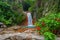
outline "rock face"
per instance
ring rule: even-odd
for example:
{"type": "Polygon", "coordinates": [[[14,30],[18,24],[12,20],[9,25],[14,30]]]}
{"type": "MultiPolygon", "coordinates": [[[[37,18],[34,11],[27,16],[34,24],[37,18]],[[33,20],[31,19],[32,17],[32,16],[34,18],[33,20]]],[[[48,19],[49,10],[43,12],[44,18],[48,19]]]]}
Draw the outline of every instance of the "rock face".
{"type": "Polygon", "coordinates": [[[0,35],[0,40],[37,40],[35,39],[39,40],[39,39],[43,40],[44,39],[41,35],[41,37],[33,34],[21,33],[15,33],[11,34],[8,34],[0,35]]]}
{"type": "MultiPolygon", "coordinates": [[[[12,33],[14,34],[10,33],[12,34],[6,34],[0,35],[0,40],[44,40],[44,37],[42,36],[36,35],[29,33],[30,34],[24,33],[12,33]]],[[[58,40],[60,40],[60,38],[55,39],[58,40]]]]}
{"type": "Polygon", "coordinates": [[[3,40],[23,40],[23,38],[19,36],[14,36],[10,37],[3,40]]]}
{"type": "MultiPolygon", "coordinates": [[[[17,28],[13,27],[15,28],[11,27],[13,28],[9,28],[4,31],[3,30],[3,34],[0,34],[0,40],[44,40],[44,37],[43,36],[39,36],[36,31],[35,28],[32,28],[30,29],[31,28],[27,29],[23,28],[26,29],[22,32],[20,31],[24,30],[19,28],[20,27],[17,28]],[[14,32],[15,29],[16,31],[17,29],[21,29],[17,32],[14,32]],[[14,29],[14,30],[13,30],[13,29],[14,29]]],[[[60,40],[60,38],[56,39],[59,40],[60,40]]],[[[0,31],[0,33],[1,33],[1,32],[0,31]]]]}

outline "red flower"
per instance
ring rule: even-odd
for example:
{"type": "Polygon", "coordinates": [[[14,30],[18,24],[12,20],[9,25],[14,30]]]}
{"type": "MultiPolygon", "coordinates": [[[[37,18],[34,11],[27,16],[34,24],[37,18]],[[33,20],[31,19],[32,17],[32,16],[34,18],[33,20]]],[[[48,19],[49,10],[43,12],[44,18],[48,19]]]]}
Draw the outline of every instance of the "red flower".
{"type": "Polygon", "coordinates": [[[42,26],[45,26],[45,24],[46,23],[42,22],[42,26]]]}
{"type": "Polygon", "coordinates": [[[41,30],[41,29],[38,25],[37,30],[41,30]]]}

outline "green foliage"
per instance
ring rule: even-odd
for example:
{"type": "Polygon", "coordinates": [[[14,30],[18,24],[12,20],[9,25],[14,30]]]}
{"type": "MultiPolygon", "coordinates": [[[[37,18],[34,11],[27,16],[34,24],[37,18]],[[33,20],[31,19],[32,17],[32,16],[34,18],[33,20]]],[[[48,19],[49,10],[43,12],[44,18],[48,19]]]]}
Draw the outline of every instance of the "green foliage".
{"type": "Polygon", "coordinates": [[[45,40],[55,40],[55,37],[54,36],[56,35],[52,34],[56,31],[53,30],[57,30],[60,29],[60,13],[50,13],[50,14],[44,17],[43,17],[37,21],[35,25],[41,28],[41,30],[36,30],[40,32],[40,34],[44,34],[45,38],[45,40]],[[53,31],[54,31],[54,32],[53,33],[53,31]]]}
{"type": "Polygon", "coordinates": [[[4,2],[1,2],[0,0],[0,22],[2,22],[7,25],[7,24],[11,24],[11,20],[12,21],[10,17],[13,15],[11,14],[12,12],[10,8],[10,5],[4,2]]]}
{"type": "Polygon", "coordinates": [[[36,7],[35,8],[36,0],[33,0],[32,2],[32,0],[29,2],[30,4],[29,12],[30,10],[31,12],[35,11],[36,7]]]}
{"type": "Polygon", "coordinates": [[[13,18],[13,22],[16,24],[18,24],[23,23],[21,22],[25,19],[25,15],[22,13],[16,13],[16,11],[13,18]]]}
{"type": "Polygon", "coordinates": [[[20,10],[21,8],[20,9],[21,6],[20,5],[16,5],[15,7],[5,2],[1,2],[0,0],[0,22],[2,22],[8,26],[15,24],[19,24],[23,21],[25,17],[23,13],[22,14],[22,10],[20,10]],[[20,6],[20,7],[19,8],[19,6],[20,6]],[[18,12],[18,10],[19,10],[19,11],[18,12]]]}
{"type": "Polygon", "coordinates": [[[37,0],[23,0],[30,5],[35,4],[33,3],[37,0]]]}
{"type": "Polygon", "coordinates": [[[50,32],[46,32],[44,33],[45,39],[46,40],[56,40],[56,36],[52,33],[50,32]]]}
{"type": "Polygon", "coordinates": [[[49,15],[38,20],[38,22],[36,23],[37,26],[40,26],[42,30],[43,29],[44,30],[45,28],[48,28],[51,32],[52,30],[57,30],[58,28],[60,28],[60,13],[57,13],[57,14],[49,14],[49,15]],[[43,28],[44,28],[44,29],[43,28]]]}

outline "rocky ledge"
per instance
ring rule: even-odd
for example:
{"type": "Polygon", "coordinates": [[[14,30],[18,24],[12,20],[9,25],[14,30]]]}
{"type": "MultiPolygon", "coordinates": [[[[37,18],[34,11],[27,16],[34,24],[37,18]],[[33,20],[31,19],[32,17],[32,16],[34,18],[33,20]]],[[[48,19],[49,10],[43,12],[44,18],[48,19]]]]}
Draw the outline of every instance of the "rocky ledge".
{"type": "Polygon", "coordinates": [[[13,33],[9,34],[6,34],[0,35],[0,40],[44,40],[43,36],[36,35],[29,33],[30,34],[24,33],[13,33]]]}

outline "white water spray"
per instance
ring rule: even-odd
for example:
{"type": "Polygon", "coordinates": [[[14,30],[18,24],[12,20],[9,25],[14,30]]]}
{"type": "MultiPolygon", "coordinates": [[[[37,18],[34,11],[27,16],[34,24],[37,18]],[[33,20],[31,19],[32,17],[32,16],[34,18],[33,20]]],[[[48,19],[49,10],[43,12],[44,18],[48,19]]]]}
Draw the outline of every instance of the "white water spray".
{"type": "Polygon", "coordinates": [[[32,17],[30,11],[28,14],[27,12],[28,22],[28,26],[32,26],[33,25],[32,21],[32,17]]]}
{"type": "Polygon", "coordinates": [[[32,18],[32,16],[30,12],[27,13],[28,21],[28,27],[33,27],[32,18]]]}

